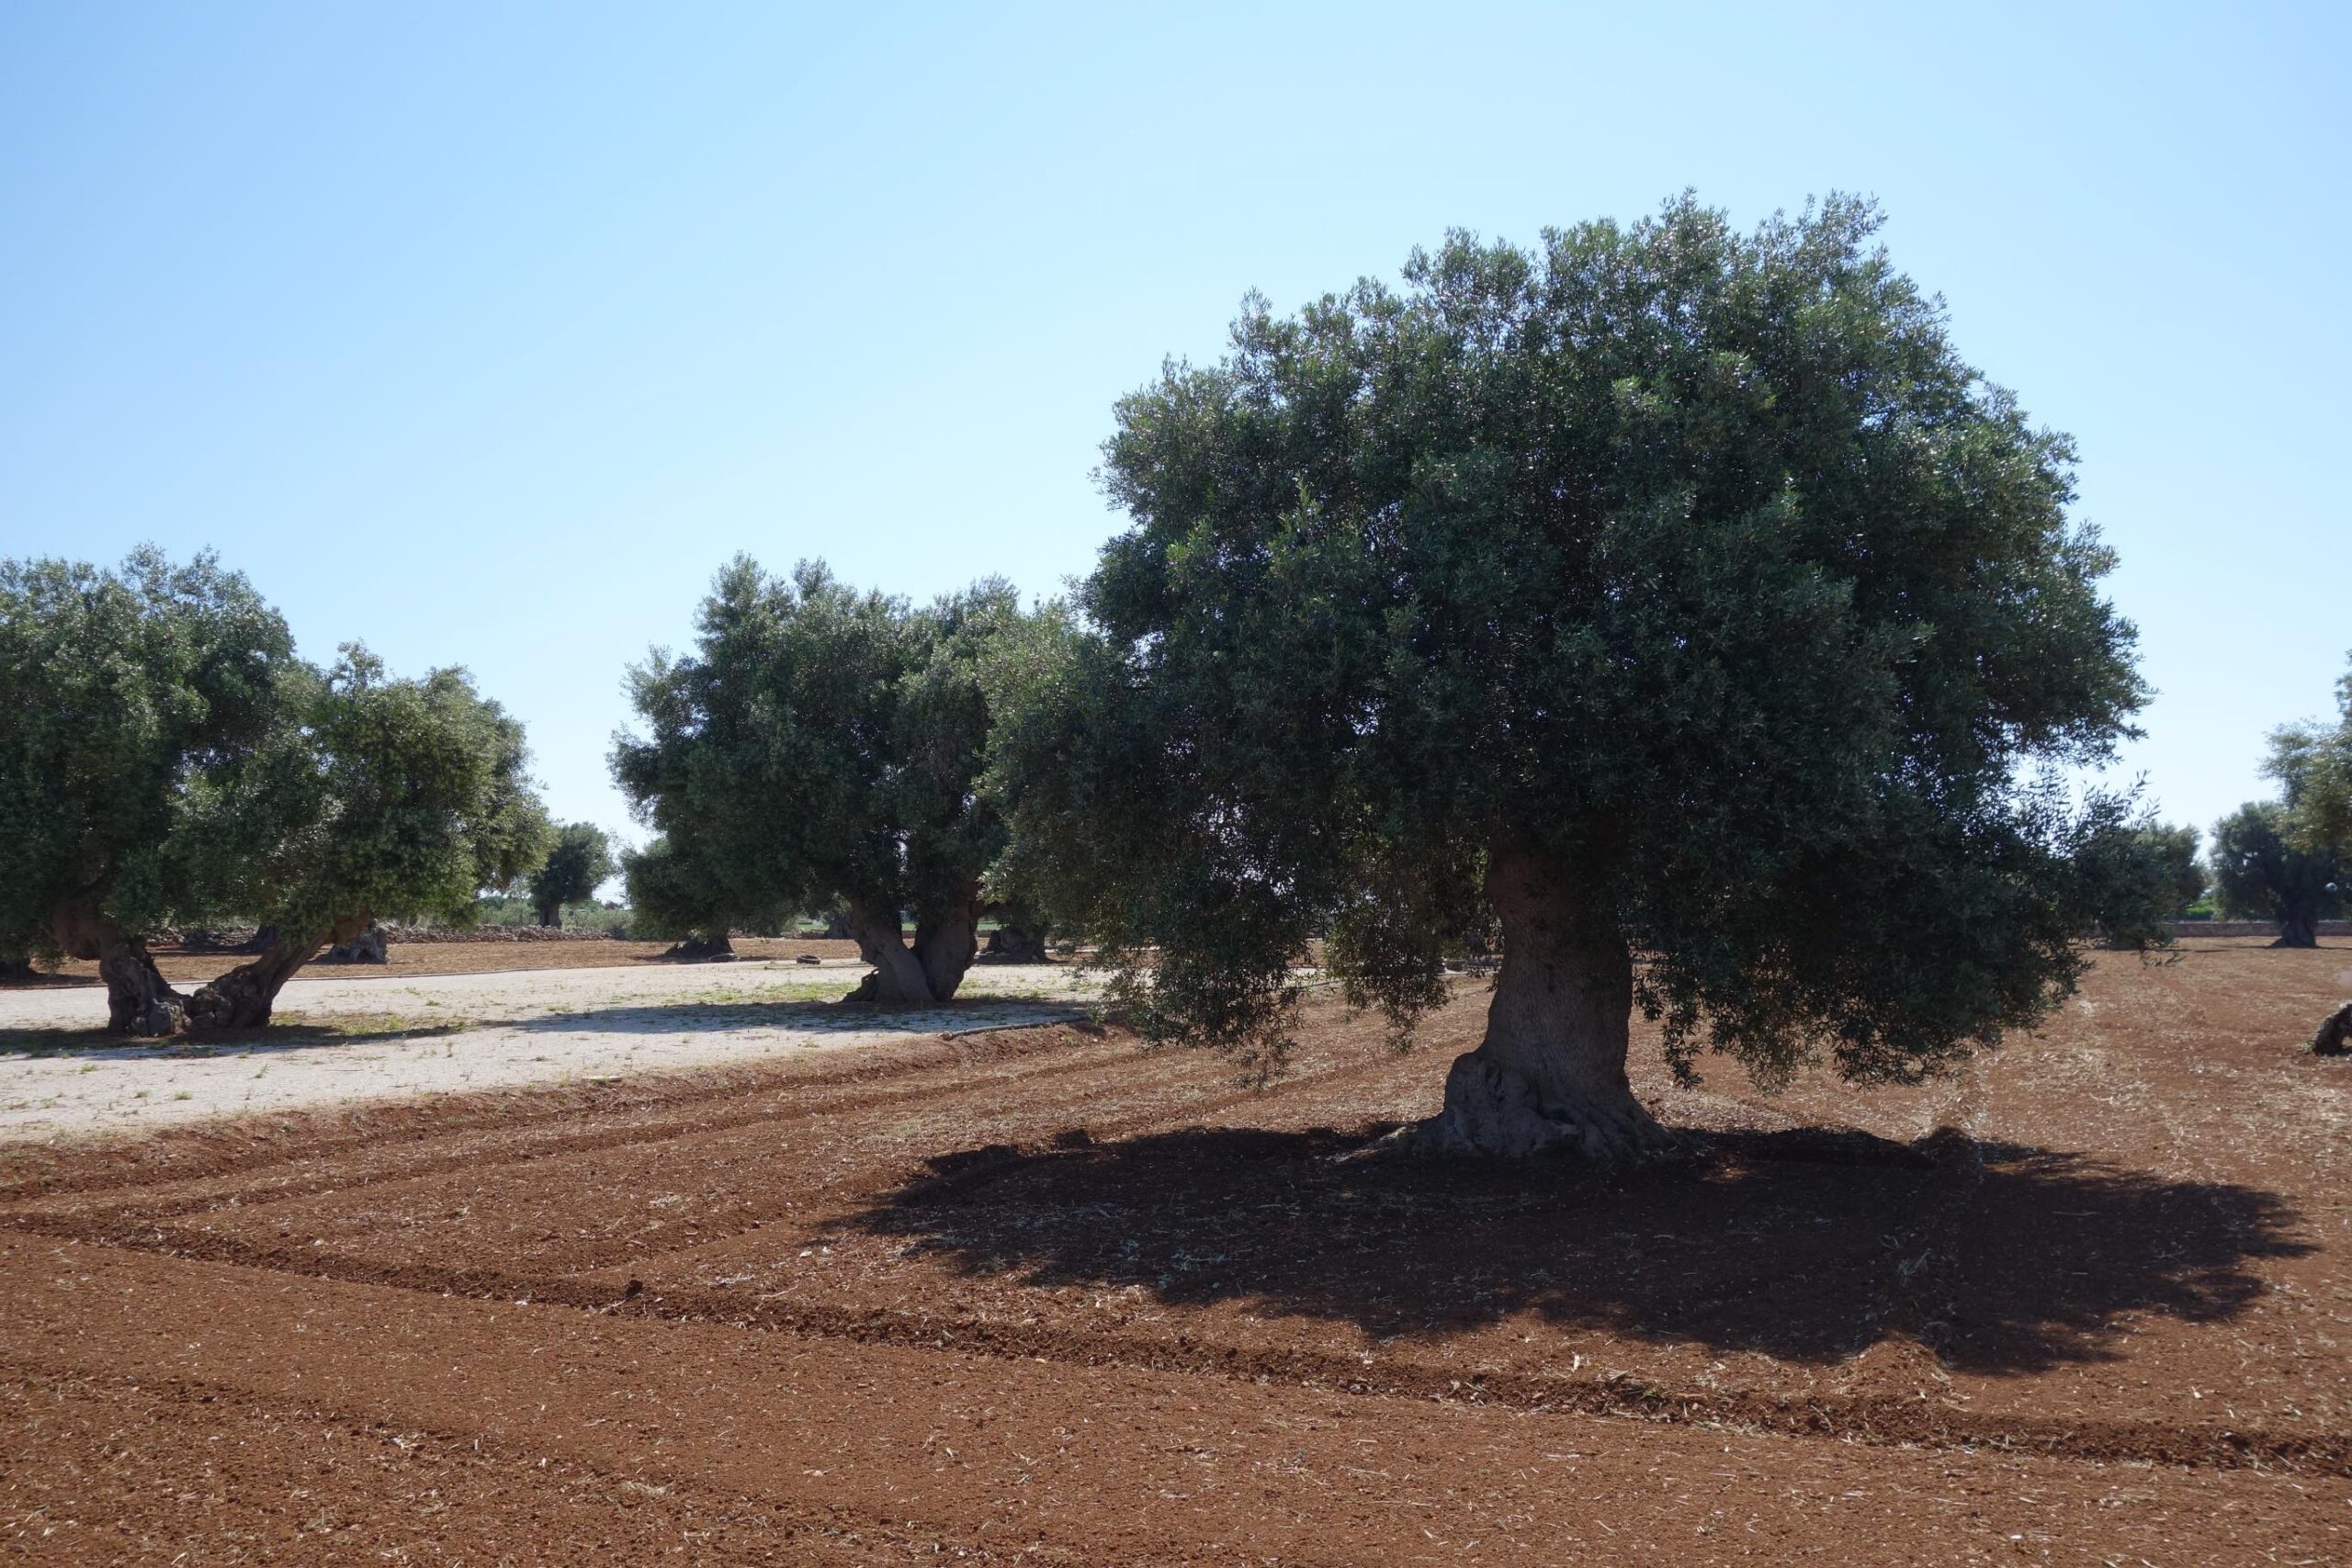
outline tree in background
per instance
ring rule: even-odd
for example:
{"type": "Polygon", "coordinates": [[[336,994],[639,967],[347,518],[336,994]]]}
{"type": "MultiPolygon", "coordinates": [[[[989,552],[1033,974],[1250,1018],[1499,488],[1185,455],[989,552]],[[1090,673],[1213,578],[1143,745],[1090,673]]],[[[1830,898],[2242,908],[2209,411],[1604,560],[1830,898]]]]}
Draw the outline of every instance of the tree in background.
{"type": "Polygon", "coordinates": [[[494,702],[480,696],[463,670],[437,670],[416,681],[388,678],[379,660],[348,644],[333,670],[311,676],[274,732],[196,805],[209,856],[233,869],[251,890],[251,908],[279,932],[272,947],[198,989],[187,1003],[189,1025],[209,1030],[266,1025],[283,983],[327,945],[350,942],[382,915],[469,921],[482,888],[509,886],[542,863],[553,835],[527,777],[523,728],[494,702]]]}
{"type": "Polygon", "coordinates": [[[562,825],[543,865],[528,878],[530,898],[540,926],[560,927],[562,906],[586,900],[616,870],[606,833],[593,824],[582,822],[562,825]]]}
{"type": "Polygon", "coordinates": [[[2085,884],[2086,904],[2099,911],[2100,928],[2109,947],[2144,950],[2170,943],[2168,922],[2181,917],[2207,891],[2208,876],[2198,857],[2199,836],[2195,828],[2150,822],[2127,822],[2085,839],[2075,854],[2076,870],[2085,884]]]}
{"type": "Polygon", "coordinates": [[[2309,948],[2317,946],[2317,921],[2336,916],[2344,907],[2347,860],[2332,851],[2309,852],[2297,846],[2290,836],[2292,824],[2289,808],[2278,802],[2248,803],[2215,825],[2211,858],[2217,904],[2223,918],[2269,920],[2277,923],[2280,933],[2275,947],[2309,948]]]}
{"type": "Polygon", "coordinates": [[[994,637],[1023,618],[1011,585],[992,581],[924,608],[843,585],[820,564],[802,563],[788,581],[773,578],[741,557],[721,571],[699,617],[696,651],[676,660],[659,652],[632,672],[634,702],[647,733],[619,738],[614,774],[639,814],[662,837],[667,871],[691,896],[673,911],[695,923],[752,910],[819,908],[840,898],[863,956],[876,967],[855,997],[898,1006],[951,999],[976,953],[984,875],[1005,844],[1003,823],[977,788],[990,722],[979,669],[994,637]],[[916,929],[908,942],[901,912],[911,912],[916,929]]]}
{"type": "Polygon", "coordinates": [[[2352,668],[2336,683],[2339,715],[2335,724],[2311,723],[2284,727],[2274,732],[2265,771],[2280,783],[2286,809],[2285,834],[2296,848],[2310,854],[2329,854],[2352,862],[2352,668]]]}
{"type": "Polygon", "coordinates": [[[734,901],[731,884],[695,862],[691,847],[674,844],[665,836],[657,835],[641,849],[623,852],[621,864],[630,914],[630,935],[641,939],[667,939],[680,941],[682,956],[712,957],[732,953],[730,931],[761,930],[782,924],[788,915],[773,902],[734,901]]]}
{"type": "Polygon", "coordinates": [[[1625,1074],[1632,1010],[1661,1019],[1669,1062],[1688,1075],[1702,1047],[1730,1053],[1769,1085],[1823,1057],[1855,1079],[1913,1079],[2040,1019],[2075,983],[2111,860],[2084,853],[2130,825],[2126,804],[2102,795],[2079,809],[2039,766],[2104,760],[2144,694],[2130,660],[2134,633],[2097,591],[2111,555],[2068,518],[2073,449],[1956,357],[1939,309],[1871,247],[1875,212],[1840,198],[1746,235],[1687,199],[1648,222],[1555,231],[1532,253],[1457,235],[1410,263],[1401,295],[1369,281],[1282,321],[1253,301],[1216,367],[1176,366],[1120,404],[1104,472],[1134,525],[1109,545],[1078,603],[1099,634],[1014,674],[995,777],[1056,900],[1095,935],[1148,1037],[1223,1046],[1261,1070],[1279,1062],[1305,982],[1295,968],[1317,935],[1351,1002],[1382,1007],[1401,1036],[1444,995],[1444,946],[1498,916],[1505,950],[1483,1043],[1452,1066],[1442,1112],[1407,1139],[1425,1149],[1626,1157],[1663,1141],[1625,1074]]]}
{"type": "Polygon", "coordinates": [[[248,868],[206,853],[205,837],[238,803],[218,787],[280,723],[289,691],[306,677],[284,622],[238,573],[223,571],[209,554],[177,568],[153,547],[143,547],[113,571],[61,560],[0,561],[0,952],[95,959],[107,987],[110,1030],[145,1036],[173,1033],[183,1022],[183,1001],[158,972],[146,945],[155,931],[249,908],[248,868]]]}

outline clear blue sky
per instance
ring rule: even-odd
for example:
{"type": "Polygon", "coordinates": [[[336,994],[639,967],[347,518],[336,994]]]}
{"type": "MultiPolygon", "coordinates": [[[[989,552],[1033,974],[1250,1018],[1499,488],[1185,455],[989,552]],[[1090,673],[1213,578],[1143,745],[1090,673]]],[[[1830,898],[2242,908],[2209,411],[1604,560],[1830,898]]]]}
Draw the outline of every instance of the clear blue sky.
{"type": "Polygon", "coordinates": [[[2351,343],[2352,8],[2337,6],[1115,7],[16,6],[0,9],[0,552],[115,559],[138,541],[217,549],[283,608],[311,657],[360,637],[403,671],[460,662],[526,720],[553,808],[625,828],[604,763],[628,661],[684,638],[714,568],[740,549],[777,569],[820,555],[849,578],[923,597],[994,571],[1041,592],[1084,570],[1116,524],[1089,478],[1114,400],[1171,355],[1213,356],[1246,288],[1285,307],[1396,265],[1452,225],[1527,241],[1544,224],[1643,213],[1687,186],[1747,222],[1833,187],[1880,197],[1896,261],[1947,300],[1962,351],[2081,445],[2083,508],[2122,553],[2112,592],[2143,629],[2149,738],[2127,754],[2169,817],[2202,825],[2256,794],[2264,732],[2324,708],[2352,638],[2351,343]]]}

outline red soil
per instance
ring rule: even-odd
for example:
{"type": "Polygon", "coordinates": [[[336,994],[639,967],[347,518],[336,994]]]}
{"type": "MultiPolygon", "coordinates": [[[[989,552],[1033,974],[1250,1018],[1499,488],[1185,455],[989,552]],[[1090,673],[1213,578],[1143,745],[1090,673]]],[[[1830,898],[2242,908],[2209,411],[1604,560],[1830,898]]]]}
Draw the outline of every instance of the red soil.
{"type": "Polygon", "coordinates": [[[2271,953],[2254,942],[2203,942],[2160,968],[2109,958],[2052,1027],[1948,1084],[1867,1092],[1814,1081],[1766,1100],[1721,1069],[1704,1090],[1674,1091],[1645,1050],[1636,1085],[1670,1122],[1704,1133],[1689,1162],[1626,1176],[1457,1169],[1357,1155],[1390,1122],[1431,1108],[1447,1055],[1476,1034],[1476,987],[1404,1057],[1382,1050],[1376,1026],[1317,1010],[1292,1077],[1265,1094],[1235,1089],[1221,1063],[1061,1027],[807,1058],[749,1073],[191,1129],[132,1145],[0,1152],[0,1545],[47,1562],[427,1562],[1034,1560],[1082,1562],[2061,1562],[2157,1563],[2352,1561],[2351,1208],[2352,1065],[2298,1054],[2313,1021],[2352,988],[2352,948],[2271,953]]]}

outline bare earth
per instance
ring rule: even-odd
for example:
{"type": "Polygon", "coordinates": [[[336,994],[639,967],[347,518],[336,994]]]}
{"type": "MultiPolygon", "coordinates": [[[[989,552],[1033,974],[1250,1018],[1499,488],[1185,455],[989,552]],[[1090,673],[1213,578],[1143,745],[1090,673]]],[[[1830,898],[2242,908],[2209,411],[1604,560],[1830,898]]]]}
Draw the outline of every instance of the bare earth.
{"type": "Polygon", "coordinates": [[[139,1138],[0,1148],[0,1547],[40,1562],[1042,1562],[1080,1563],[2316,1563],[2352,1561],[2352,1067],[2297,1050],[2322,1011],[2352,992],[2352,947],[2296,953],[2209,939],[2164,967],[2109,958],[2063,1017],[1951,1082],[1865,1092],[1814,1081],[1766,1100],[1725,1069],[1685,1093],[1638,1049],[1636,1088],[1700,1141],[1690,1161],[1631,1175],[1463,1169],[1358,1155],[1395,1121],[1433,1109],[1447,1056],[1475,1039],[1484,996],[1472,985],[1412,1055],[1387,1055],[1374,1023],[1317,1008],[1292,1077],[1264,1094],[1236,1088],[1224,1066],[1082,1024],[965,1035],[936,1030],[848,1050],[766,1052],[716,1067],[191,1123],[139,1138]]]}

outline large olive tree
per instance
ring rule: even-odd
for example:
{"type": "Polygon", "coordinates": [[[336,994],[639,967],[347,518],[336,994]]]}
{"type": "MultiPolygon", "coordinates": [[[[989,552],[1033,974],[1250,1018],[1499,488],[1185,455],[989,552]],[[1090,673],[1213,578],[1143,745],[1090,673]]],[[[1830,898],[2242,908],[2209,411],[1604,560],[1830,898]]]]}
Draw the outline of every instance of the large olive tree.
{"type": "Polygon", "coordinates": [[[1278,1058],[1313,939],[1355,1002],[1383,1007],[1401,1032],[1442,996],[1445,944],[1498,919],[1505,949],[1483,1043],[1452,1065],[1442,1111],[1411,1137],[1430,1149],[1629,1156],[1663,1140],[1627,1083],[1629,1018],[1636,1006],[1662,1021],[1668,1060],[1684,1072],[1711,1046],[1771,1081],[1818,1057],[1855,1078],[1910,1078],[2040,1018],[2077,976],[2103,877],[2076,850],[2126,829],[2119,802],[2076,807],[2038,767],[2102,760],[2141,699],[2131,631],[2097,591],[2110,554],[2070,516],[2072,448],[1957,357],[1939,309],[1873,248],[1874,212],[1840,199],[1746,234],[1687,199],[1645,222],[1554,231],[1532,252],[1458,235],[1409,263],[1402,292],[1368,281],[1284,319],[1252,301],[1218,365],[1176,365],[1119,404],[1103,472],[1130,519],[1078,598],[1100,637],[1025,671],[994,765],[1062,907],[1096,933],[1152,1037],[1226,1045],[1261,1067],[1278,1058]]]}
{"type": "Polygon", "coordinates": [[[434,670],[422,679],[390,679],[379,659],[350,644],[331,671],[312,673],[274,733],[211,789],[208,853],[237,868],[250,890],[251,908],[279,933],[270,948],[198,989],[187,1003],[187,1022],[199,1029],[253,1028],[267,1023],[282,985],[324,947],[351,941],[383,915],[470,920],[481,890],[509,887],[543,862],[554,837],[528,778],[523,728],[496,703],[480,695],[462,669],[434,670]]]}
{"type": "Polygon", "coordinates": [[[55,559],[0,561],[0,953],[55,953],[96,961],[107,987],[110,1028],[141,1036],[173,1033],[183,1022],[184,1002],[155,968],[146,943],[158,929],[244,908],[247,868],[208,852],[207,838],[224,812],[220,784],[279,725],[289,691],[306,678],[285,624],[240,574],[223,570],[209,554],[180,567],[148,547],[113,571],[55,559]]]}
{"type": "Polygon", "coordinates": [[[695,651],[677,659],[660,652],[633,672],[634,700],[645,733],[617,739],[614,774],[645,821],[661,834],[659,855],[636,866],[631,888],[643,885],[674,922],[700,928],[759,911],[803,909],[845,901],[851,933],[874,969],[855,997],[898,1006],[951,999],[975,955],[985,875],[1006,842],[1002,821],[976,790],[990,721],[979,670],[996,635],[1023,618],[1011,586],[992,581],[924,608],[843,585],[820,564],[803,564],[785,581],[740,558],[721,571],[701,612],[695,651]]]}

